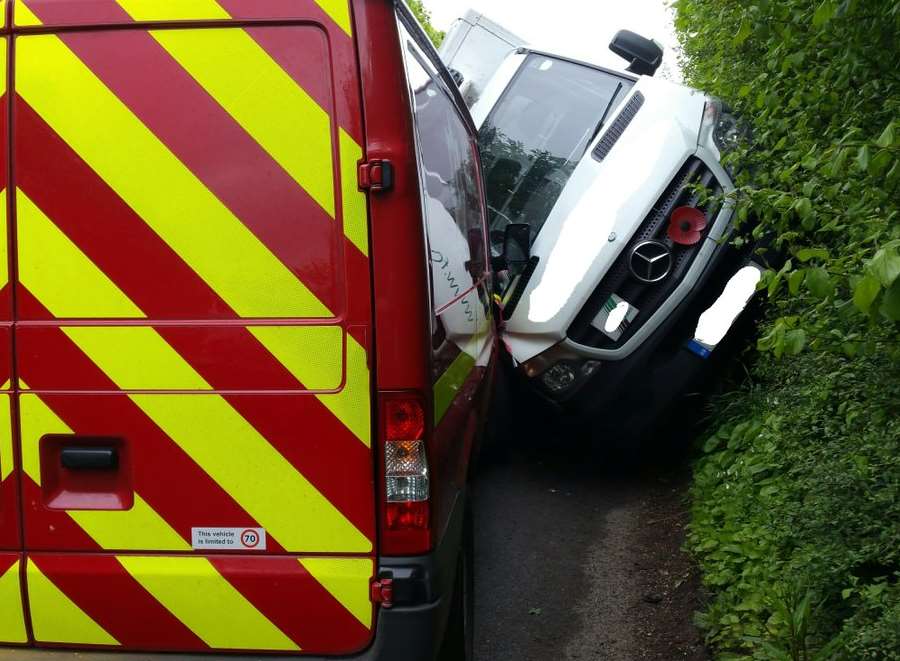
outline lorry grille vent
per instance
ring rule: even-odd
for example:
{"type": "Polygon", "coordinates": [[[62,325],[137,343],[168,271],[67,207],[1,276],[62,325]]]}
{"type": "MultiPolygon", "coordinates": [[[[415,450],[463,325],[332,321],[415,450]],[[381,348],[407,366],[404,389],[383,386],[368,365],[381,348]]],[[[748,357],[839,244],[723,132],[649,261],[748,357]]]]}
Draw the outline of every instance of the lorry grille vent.
{"type": "Polygon", "coordinates": [[[644,103],[645,98],[641,92],[635,92],[613,123],[606,132],[592,153],[593,157],[599,161],[603,161],[608,155],[614,146],[624,133],[633,120],[644,103]]]}
{"type": "Polygon", "coordinates": [[[674,292],[692,265],[716,219],[721,208],[722,187],[711,170],[698,158],[690,157],[663,193],[642,224],[613,264],[569,329],[568,336],[577,343],[602,349],[616,349],[625,344],[657,311],[674,292]],[[629,257],[635,245],[647,240],[656,240],[664,243],[672,250],[673,266],[668,277],[659,283],[651,284],[642,283],[632,276],[628,264],[629,257]],[[709,223],[702,240],[693,246],[675,245],[667,236],[672,211],[681,206],[697,207],[706,213],[709,223]],[[616,341],[612,339],[591,324],[614,293],[640,311],[616,341]]]}

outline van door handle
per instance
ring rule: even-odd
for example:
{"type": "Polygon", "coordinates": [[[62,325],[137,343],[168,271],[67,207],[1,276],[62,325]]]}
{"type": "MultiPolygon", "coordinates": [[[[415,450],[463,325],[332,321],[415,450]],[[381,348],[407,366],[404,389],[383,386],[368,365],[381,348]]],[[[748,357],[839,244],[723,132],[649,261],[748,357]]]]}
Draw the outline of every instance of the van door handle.
{"type": "Polygon", "coordinates": [[[108,447],[68,447],[61,450],[61,463],[64,468],[72,470],[113,470],[119,467],[118,452],[116,448],[108,447]]]}

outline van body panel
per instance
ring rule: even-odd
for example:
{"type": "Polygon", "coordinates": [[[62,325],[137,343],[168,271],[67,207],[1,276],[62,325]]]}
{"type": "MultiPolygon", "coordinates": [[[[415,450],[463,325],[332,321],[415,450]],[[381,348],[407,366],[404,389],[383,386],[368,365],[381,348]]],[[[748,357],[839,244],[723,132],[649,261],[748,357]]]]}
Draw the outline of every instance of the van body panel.
{"type": "Polygon", "coordinates": [[[420,43],[402,22],[399,28],[414,127],[419,186],[421,191],[420,212],[423,224],[431,314],[429,323],[431,371],[428,387],[432,393],[434,431],[430,454],[441,477],[434,495],[438,531],[449,520],[451,509],[467,480],[467,469],[484,412],[483,403],[488,395],[486,377],[496,343],[492,335],[491,282],[487,260],[486,218],[476,134],[455,85],[441,75],[440,61],[429,44],[420,43]]]}
{"type": "MultiPolygon", "coordinates": [[[[12,288],[9,262],[8,221],[8,159],[4,156],[0,158],[0,229],[3,233],[0,239],[0,552],[21,550],[21,530],[17,463],[14,438],[11,392],[12,388],[12,288]]],[[[4,36],[0,41],[0,151],[5,155],[8,151],[9,137],[9,105],[11,96],[8,92],[8,38],[4,36]]],[[[6,10],[5,3],[0,10],[6,10]]]]}
{"type": "Polygon", "coordinates": [[[369,587],[375,572],[376,535],[370,358],[373,341],[367,203],[355,180],[363,145],[359,85],[349,5],[339,2],[33,1],[14,5],[15,86],[12,133],[15,180],[3,179],[12,196],[15,311],[7,314],[6,339],[15,334],[15,375],[8,387],[10,441],[0,442],[0,517],[20,509],[24,526],[0,519],[2,535],[25,528],[24,539],[0,540],[0,548],[25,549],[16,571],[27,599],[28,640],[37,647],[174,652],[270,652],[286,654],[347,655],[368,647],[375,625],[369,587]],[[9,507],[13,486],[20,479],[23,503],[9,507]]]}

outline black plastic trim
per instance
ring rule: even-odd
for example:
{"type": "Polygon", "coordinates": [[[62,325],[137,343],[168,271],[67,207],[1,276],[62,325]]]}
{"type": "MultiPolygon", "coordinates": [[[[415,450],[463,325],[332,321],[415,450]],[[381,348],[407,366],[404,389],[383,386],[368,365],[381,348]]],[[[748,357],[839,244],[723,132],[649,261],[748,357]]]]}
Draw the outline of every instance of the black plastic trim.
{"type": "Polygon", "coordinates": [[[613,123],[605,133],[592,153],[594,159],[601,162],[608,156],[612,149],[630,125],[645,102],[645,98],[642,93],[638,91],[633,94],[613,123]]]}

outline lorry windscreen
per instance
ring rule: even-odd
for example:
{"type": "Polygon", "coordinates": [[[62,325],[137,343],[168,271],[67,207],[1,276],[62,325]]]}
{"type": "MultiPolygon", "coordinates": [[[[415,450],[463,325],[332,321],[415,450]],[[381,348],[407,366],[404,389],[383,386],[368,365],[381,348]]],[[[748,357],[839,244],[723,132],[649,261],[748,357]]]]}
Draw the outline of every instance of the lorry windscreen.
{"type": "Polygon", "coordinates": [[[479,138],[484,168],[492,241],[496,253],[502,245],[504,227],[510,223],[525,223],[531,226],[533,238],[538,234],[587,148],[603,115],[624,99],[634,83],[630,79],[585,65],[540,54],[534,53],[529,55],[517,74],[483,124],[479,138]]]}

